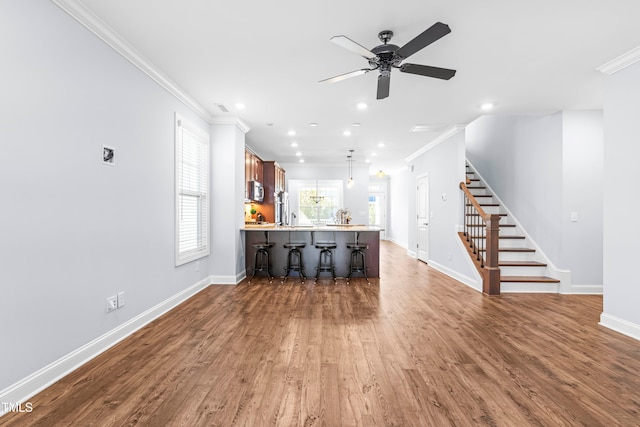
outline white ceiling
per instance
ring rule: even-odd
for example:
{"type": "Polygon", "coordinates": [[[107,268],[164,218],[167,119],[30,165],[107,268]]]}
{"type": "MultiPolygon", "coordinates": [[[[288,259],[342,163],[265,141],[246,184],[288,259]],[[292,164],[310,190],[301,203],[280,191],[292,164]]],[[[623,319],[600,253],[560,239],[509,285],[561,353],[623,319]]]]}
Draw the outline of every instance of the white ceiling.
{"type": "Polygon", "coordinates": [[[360,164],[370,158],[372,170],[383,169],[389,173],[403,164],[403,160],[438,136],[448,126],[466,124],[483,114],[479,106],[487,101],[496,104],[491,114],[547,114],[566,109],[602,109],[604,76],[596,68],[640,45],[640,3],[636,0],[547,0],[529,1],[507,0],[393,0],[306,1],[294,0],[262,1],[165,0],[77,0],[90,9],[156,67],[215,116],[239,116],[250,128],[246,143],[265,159],[286,163],[298,161],[294,152],[300,151],[307,164],[345,163],[349,148],[354,150],[354,160],[360,164]],[[379,44],[378,33],[387,28],[395,33],[392,43],[402,46],[438,20],[451,26],[451,33],[404,61],[456,69],[456,76],[447,81],[392,71],[389,99],[376,101],[377,71],[332,84],[318,84],[323,79],[369,66],[365,59],[329,41],[333,35],[344,35],[370,49],[379,44]],[[440,125],[439,132],[411,133],[414,125],[440,125]],[[370,107],[363,111],[357,110],[356,103],[365,101],[370,107]],[[224,114],[216,104],[223,104],[230,112],[224,114]],[[237,101],[247,105],[242,111],[235,107],[237,101]],[[342,134],[347,128],[353,133],[349,138],[342,134]],[[295,137],[286,135],[291,128],[297,132],[295,137]],[[300,145],[295,149],[289,145],[294,139],[300,145]]]}

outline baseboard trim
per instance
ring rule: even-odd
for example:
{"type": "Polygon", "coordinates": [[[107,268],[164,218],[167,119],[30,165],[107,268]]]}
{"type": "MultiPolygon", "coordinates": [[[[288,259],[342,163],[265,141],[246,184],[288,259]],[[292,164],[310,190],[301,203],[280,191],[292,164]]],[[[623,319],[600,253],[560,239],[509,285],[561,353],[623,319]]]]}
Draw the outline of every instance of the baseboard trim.
{"type": "Polygon", "coordinates": [[[211,284],[220,285],[235,285],[241,282],[246,276],[245,271],[234,276],[211,276],[211,284]]]}
{"type": "Polygon", "coordinates": [[[571,284],[571,294],[599,295],[603,295],[603,285],[585,285],[571,284]]]}
{"type": "Polygon", "coordinates": [[[448,268],[431,260],[429,260],[427,264],[431,267],[442,273],[475,290],[482,292],[482,282],[478,283],[477,281],[472,278],[460,274],[455,271],[448,268]]]}
{"type": "MultiPolygon", "coordinates": [[[[23,403],[38,393],[118,343],[154,320],[182,303],[207,287],[212,283],[212,277],[207,277],[137,316],[59,359],[0,392],[0,402],[17,403],[23,403]]],[[[6,413],[4,407],[7,405],[0,405],[0,417],[6,413]]]]}
{"type": "Polygon", "coordinates": [[[614,316],[602,313],[600,319],[600,325],[640,341],[640,325],[636,324],[614,316]]]}

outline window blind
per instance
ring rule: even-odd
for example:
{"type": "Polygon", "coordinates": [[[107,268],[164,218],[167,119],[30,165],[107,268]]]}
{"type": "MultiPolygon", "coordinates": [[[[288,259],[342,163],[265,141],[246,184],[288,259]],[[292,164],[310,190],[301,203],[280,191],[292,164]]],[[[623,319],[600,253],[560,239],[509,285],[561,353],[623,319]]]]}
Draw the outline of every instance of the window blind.
{"type": "Polygon", "coordinates": [[[176,231],[176,266],[200,258],[209,254],[209,205],[208,201],[209,183],[209,136],[176,116],[176,231]]]}

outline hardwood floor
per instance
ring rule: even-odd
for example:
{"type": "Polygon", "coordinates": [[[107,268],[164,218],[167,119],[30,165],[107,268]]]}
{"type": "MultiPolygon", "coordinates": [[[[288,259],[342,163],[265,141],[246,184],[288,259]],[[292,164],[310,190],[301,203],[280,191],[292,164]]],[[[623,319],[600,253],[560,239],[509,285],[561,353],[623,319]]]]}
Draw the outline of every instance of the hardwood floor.
{"type": "Polygon", "coordinates": [[[362,279],[335,284],[329,279],[307,283],[258,280],[236,286],[212,286],[31,399],[32,413],[12,413],[0,418],[0,425],[7,426],[219,426],[384,426],[594,426],[640,426],[640,342],[598,326],[603,300],[598,296],[531,295],[517,294],[487,297],[408,257],[404,249],[385,241],[381,246],[381,277],[368,284],[362,279]]]}

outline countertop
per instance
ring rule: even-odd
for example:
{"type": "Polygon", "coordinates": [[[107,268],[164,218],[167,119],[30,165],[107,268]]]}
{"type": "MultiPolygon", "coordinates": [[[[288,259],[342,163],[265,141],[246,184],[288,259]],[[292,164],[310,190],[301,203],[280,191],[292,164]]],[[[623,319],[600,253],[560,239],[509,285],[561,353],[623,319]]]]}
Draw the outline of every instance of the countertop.
{"type": "Polygon", "coordinates": [[[296,231],[354,231],[383,231],[381,227],[370,226],[362,224],[331,224],[315,226],[279,226],[274,224],[265,223],[261,224],[247,224],[239,230],[248,231],[289,231],[287,232],[296,231]]]}

